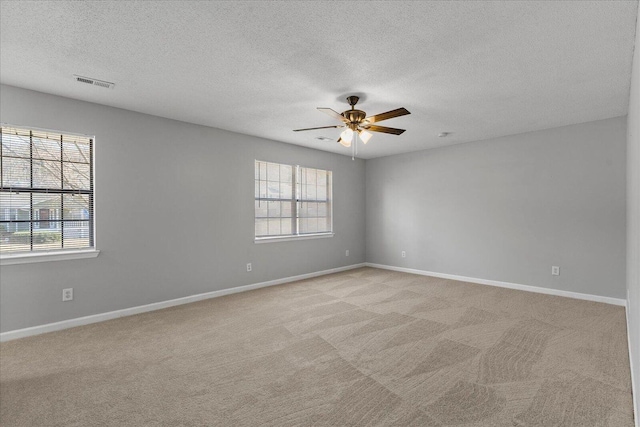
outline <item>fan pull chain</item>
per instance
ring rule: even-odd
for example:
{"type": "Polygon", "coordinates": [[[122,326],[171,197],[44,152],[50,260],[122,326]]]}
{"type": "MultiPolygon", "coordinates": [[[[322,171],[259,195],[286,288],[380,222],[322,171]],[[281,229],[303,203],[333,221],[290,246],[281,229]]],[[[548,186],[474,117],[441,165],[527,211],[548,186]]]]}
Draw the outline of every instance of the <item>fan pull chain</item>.
{"type": "Polygon", "coordinates": [[[356,160],[355,159],[355,156],[357,152],[356,146],[357,140],[355,137],[356,133],[354,132],[352,136],[352,161],[356,160]]]}

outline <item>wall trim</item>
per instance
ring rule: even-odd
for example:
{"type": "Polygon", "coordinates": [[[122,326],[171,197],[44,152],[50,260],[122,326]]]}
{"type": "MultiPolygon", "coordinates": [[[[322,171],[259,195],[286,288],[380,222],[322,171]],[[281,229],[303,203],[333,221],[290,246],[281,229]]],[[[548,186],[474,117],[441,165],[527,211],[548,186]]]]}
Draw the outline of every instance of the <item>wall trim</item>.
{"type": "Polygon", "coordinates": [[[552,295],[573,298],[622,306],[627,307],[626,299],[615,298],[574,292],[513,283],[477,278],[428,271],[387,265],[366,262],[365,265],[371,267],[389,270],[428,276],[474,283],[525,291],[552,295]]]}
{"type": "Polygon", "coordinates": [[[92,315],[51,323],[0,333],[0,342],[8,341],[41,334],[100,322],[162,309],[194,302],[252,290],[306,279],[353,269],[364,267],[366,263],[359,263],[310,273],[246,285],[219,290],[138,306],[92,315]]]}
{"type": "Polygon", "coordinates": [[[4,256],[0,256],[0,266],[20,264],[43,262],[60,261],[80,259],[93,258],[97,257],[101,251],[94,248],[91,249],[73,250],[29,253],[4,256]]]}

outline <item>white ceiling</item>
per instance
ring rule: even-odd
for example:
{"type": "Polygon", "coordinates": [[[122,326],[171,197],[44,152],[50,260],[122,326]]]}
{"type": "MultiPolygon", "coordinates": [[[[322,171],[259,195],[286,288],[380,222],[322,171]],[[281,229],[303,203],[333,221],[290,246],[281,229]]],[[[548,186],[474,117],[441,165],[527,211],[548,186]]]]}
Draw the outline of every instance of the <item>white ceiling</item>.
{"type": "Polygon", "coordinates": [[[634,1],[578,1],[335,2],[181,2],[158,1],[52,2],[2,1],[0,11],[0,79],[1,83],[349,155],[351,151],[332,141],[317,141],[318,135],[337,139],[339,129],[294,133],[291,129],[335,124],[331,118],[317,111],[315,107],[329,107],[341,112],[348,107],[344,98],[352,93],[362,95],[359,107],[371,115],[405,106],[412,114],[380,124],[408,129],[402,136],[375,134],[370,143],[360,148],[359,157],[369,158],[625,115],[628,103],[631,65],[638,3],[634,1]],[[113,91],[76,82],[73,73],[117,83],[113,91]],[[452,132],[448,138],[437,138],[439,132],[452,132]]]}

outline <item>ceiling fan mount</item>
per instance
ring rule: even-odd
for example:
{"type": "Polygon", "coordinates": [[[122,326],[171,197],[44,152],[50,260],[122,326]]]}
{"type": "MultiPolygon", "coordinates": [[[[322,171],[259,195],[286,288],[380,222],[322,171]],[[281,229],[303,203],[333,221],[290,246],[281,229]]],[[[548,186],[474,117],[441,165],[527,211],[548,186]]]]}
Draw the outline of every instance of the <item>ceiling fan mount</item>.
{"type": "Polygon", "coordinates": [[[359,97],[354,95],[346,97],[347,101],[352,108],[358,103],[359,99],[359,97]]]}
{"type": "Polygon", "coordinates": [[[304,131],[333,128],[345,128],[337,142],[346,147],[350,147],[353,139],[354,151],[356,146],[357,136],[366,144],[372,135],[369,131],[398,135],[402,134],[406,130],[375,125],[374,123],[409,114],[411,113],[405,108],[400,108],[368,117],[365,111],[354,108],[359,100],[358,96],[353,95],[346,98],[352,109],[339,113],[330,108],[325,108],[317,107],[318,110],[342,122],[340,125],[327,126],[299,129],[293,131],[304,131]]]}

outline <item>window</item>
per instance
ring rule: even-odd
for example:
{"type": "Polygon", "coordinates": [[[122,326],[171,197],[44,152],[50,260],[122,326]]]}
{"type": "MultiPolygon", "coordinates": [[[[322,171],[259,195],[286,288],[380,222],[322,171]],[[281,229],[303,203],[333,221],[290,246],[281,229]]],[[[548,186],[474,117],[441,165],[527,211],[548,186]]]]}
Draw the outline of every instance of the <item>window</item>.
{"type": "Polygon", "coordinates": [[[94,249],[94,218],[93,163],[93,139],[89,137],[1,125],[0,134],[0,255],[41,254],[45,252],[94,249]]]}
{"type": "Polygon", "coordinates": [[[273,163],[255,160],[255,236],[256,240],[291,237],[332,235],[332,172],[319,169],[273,163]]]}

